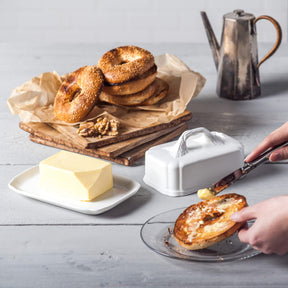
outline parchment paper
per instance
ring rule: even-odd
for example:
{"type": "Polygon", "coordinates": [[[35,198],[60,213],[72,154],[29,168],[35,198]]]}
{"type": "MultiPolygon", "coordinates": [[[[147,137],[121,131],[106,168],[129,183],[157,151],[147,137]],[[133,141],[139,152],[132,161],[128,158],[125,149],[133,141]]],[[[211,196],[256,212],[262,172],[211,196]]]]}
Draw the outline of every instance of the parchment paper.
{"type": "MultiPolygon", "coordinates": [[[[169,85],[169,91],[167,97],[155,105],[150,106],[126,107],[107,104],[99,105],[94,107],[85,120],[92,119],[104,114],[111,118],[118,119],[122,125],[133,127],[145,127],[157,122],[167,123],[185,111],[187,105],[192,98],[197,96],[203,87],[206,80],[202,75],[191,70],[179,59],[175,56],[170,54],[166,54],[155,57],[155,62],[158,68],[158,72],[157,77],[161,78],[167,81],[169,85]]],[[[53,107],[54,99],[61,84],[66,76],[60,76],[56,71],[44,73],[30,80],[13,90],[7,102],[8,107],[13,114],[18,114],[20,118],[24,123],[35,122],[51,123],[65,125],[71,125],[59,120],[55,117],[53,107]]]]}

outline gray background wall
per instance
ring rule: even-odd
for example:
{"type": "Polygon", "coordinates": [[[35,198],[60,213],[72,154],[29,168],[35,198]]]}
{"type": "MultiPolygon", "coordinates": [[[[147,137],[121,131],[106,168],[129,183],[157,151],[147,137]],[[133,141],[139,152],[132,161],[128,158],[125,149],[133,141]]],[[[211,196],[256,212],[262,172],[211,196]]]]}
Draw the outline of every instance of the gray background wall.
{"type": "MultiPolygon", "coordinates": [[[[217,35],[219,39],[222,27],[222,15],[235,9],[240,8],[257,15],[268,14],[279,21],[283,30],[283,42],[287,42],[288,14],[288,0],[282,0],[191,0],[81,0],[48,0],[44,1],[38,0],[0,0],[0,42],[45,42],[49,43],[70,42],[130,42],[134,43],[157,42],[186,42],[190,43],[207,42],[200,16],[200,10],[206,11],[217,35]]],[[[257,24],[259,42],[273,42],[276,36],[272,25],[265,20],[257,24]]]]}

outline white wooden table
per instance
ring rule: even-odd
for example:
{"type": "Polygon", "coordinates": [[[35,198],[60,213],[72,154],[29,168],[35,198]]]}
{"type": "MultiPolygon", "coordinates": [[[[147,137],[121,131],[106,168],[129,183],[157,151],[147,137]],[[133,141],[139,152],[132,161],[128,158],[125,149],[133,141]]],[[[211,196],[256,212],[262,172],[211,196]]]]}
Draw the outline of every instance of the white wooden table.
{"type": "MultiPolygon", "coordinates": [[[[139,160],[133,167],[126,167],[113,163],[113,172],[134,179],[142,185],[140,191],[131,198],[108,212],[97,216],[89,216],[36,201],[19,195],[9,190],[7,184],[12,177],[58,151],[59,150],[30,142],[27,134],[18,128],[19,119],[8,110],[6,103],[12,89],[42,72],[55,70],[62,74],[88,64],[95,64],[101,55],[119,44],[91,45],[78,44],[46,46],[42,45],[6,44],[1,43],[0,48],[0,62],[1,96],[0,116],[1,122],[0,161],[0,287],[178,287],[287,287],[288,279],[287,267],[288,263],[288,256],[260,255],[245,261],[218,263],[204,263],[175,260],[156,254],[144,245],[139,235],[142,224],[149,218],[159,213],[175,208],[187,206],[198,201],[196,194],[178,198],[171,198],[154,191],[143,183],[144,159],[139,160]]],[[[272,59],[261,66],[262,94],[260,98],[250,101],[236,102],[218,98],[215,93],[216,71],[208,45],[167,44],[151,45],[144,44],[140,46],[148,49],[155,55],[167,52],[176,55],[194,70],[203,74],[207,79],[207,83],[199,96],[191,101],[188,108],[193,112],[193,118],[189,123],[189,128],[203,126],[211,130],[223,132],[241,141],[247,154],[269,133],[288,120],[288,50],[284,44],[272,59]]],[[[239,182],[230,187],[228,191],[245,195],[250,205],[279,194],[287,194],[288,180],[288,163],[264,165],[239,182]]],[[[260,46],[259,54],[263,54],[270,46],[260,46]]]]}

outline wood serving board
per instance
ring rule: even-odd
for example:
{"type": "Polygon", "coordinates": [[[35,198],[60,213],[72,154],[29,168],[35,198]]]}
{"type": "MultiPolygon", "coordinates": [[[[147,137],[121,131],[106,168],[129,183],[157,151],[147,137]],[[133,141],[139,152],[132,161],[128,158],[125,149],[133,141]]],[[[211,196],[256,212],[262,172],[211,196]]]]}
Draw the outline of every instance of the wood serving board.
{"type": "Polygon", "coordinates": [[[96,149],[92,148],[83,148],[71,139],[48,125],[43,123],[26,123],[20,122],[19,127],[30,134],[30,140],[37,143],[65,150],[112,161],[121,164],[129,166],[135,163],[135,161],[143,157],[148,149],[154,146],[170,141],[184,132],[187,128],[186,122],[173,127],[171,127],[142,136],[137,137],[96,149]]]}
{"type": "Polygon", "coordinates": [[[83,137],[77,134],[78,127],[65,125],[51,124],[52,127],[63,135],[73,140],[74,143],[83,148],[97,148],[115,143],[117,143],[133,138],[153,133],[159,131],[178,126],[180,124],[189,121],[192,117],[192,113],[189,111],[185,111],[173,119],[169,122],[166,123],[158,122],[149,126],[136,128],[131,129],[127,131],[120,131],[119,135],[115,136],[106,136],[102,138],[92,137],[83,137]]]}

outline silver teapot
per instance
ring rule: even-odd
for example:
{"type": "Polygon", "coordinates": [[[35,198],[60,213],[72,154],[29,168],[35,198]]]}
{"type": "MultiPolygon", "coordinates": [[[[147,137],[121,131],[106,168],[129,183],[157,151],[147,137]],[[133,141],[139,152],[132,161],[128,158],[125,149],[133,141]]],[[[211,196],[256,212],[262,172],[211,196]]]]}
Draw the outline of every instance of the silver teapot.
{"type": "Polygon", "coordinates": [[[259,68],[262,63],[275,53],[281,43],[282,35],[281,28],[278,22],[270,16],[263,15],[256,18],[253,14],[246,13],[242,10],[236,10],[223,16],[223,27],[220,47],[216,38],[209,21],[205,12],[201,12],[202,18],[215,63],[218,72],[217,87],[217,92],[218,96],[234,100],[244,100],[253,99],[261,95],[261,88],[259,74],[259,68]],[[265,19],[270,21],[275,26],[277,33],[277,39],[272,49],[258,63],[258,55],[256,26],[256,22],[261,19],[265,19]]]}

